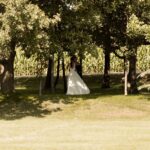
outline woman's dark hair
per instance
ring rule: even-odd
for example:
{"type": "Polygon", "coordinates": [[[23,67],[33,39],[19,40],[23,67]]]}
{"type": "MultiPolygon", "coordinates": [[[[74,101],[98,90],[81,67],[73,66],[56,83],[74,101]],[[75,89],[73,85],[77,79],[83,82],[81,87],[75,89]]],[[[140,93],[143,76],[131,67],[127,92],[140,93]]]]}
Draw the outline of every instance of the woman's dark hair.
{"type": "Polygon", "coordinates": [[[72,55],[70,62],[71,60],[70,64],[70,67],[73,68],[73,64],[77,58],[74,54],[73,57],[72,55]]]}

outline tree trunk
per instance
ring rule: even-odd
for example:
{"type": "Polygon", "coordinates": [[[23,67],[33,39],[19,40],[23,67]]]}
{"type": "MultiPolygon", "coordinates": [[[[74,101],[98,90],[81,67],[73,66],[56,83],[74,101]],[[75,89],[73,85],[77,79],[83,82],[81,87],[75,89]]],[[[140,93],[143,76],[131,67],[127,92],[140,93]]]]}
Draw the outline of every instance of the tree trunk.
{"type": "Polygon", "coordinates": [[[10,44],[10,46],[11,50],[10,55],[8,59],[1,62],[4,67],[4,71],[2,75],[1,76],[1,89],[2,93],[6,94],[10,94],[10,93],[14,92],[14,62],[16,54],[15,49],[16,44],[15,41],[12,40],[10,44]]]}
{"type": "Polygon", "coordinates": [[[58,82],[60,75],[60,57],[58,53],[57,67],[57,72],[56,79],[54,85],[54,87],[55,89],[58,82]]]}
{"type": "Polygon", "coordinates": [[[82,63],[83,65],[82,57],[81,55],[80,60],[80,64],[81,68],[80,75],[82,79],[83,70],[82,72],[83,69],[83,67],[82,63]]]}
{"type": "Polygon", "coordinates": [[[46,75],[45,88],[44,86],[45,90],[49,90],[51,90],[49,91],[54,92],[54,55],[52,55],[49,59],[48,64],[47,77],[46,75]]]}
{"type": "Polygon", "coordinates": [[[64,56],[62,58],[62,65],[63,75],[64,87],[64,91],[66,94],[67,90],[67,82],[65,73],[65,69],[64,56]]]}
{"type": "Polygon", "coordinates": [[[4,70],[4,66],[0,60],[0,91],[1,89],[1,85],[3,76],[4,70]]]}
{"type": "Polygon", "coordinates": [[[127,58],[124,58],[124,95],[128,95],[128,63],[127,58]]]}
{"type": "Polygon", "coordinates": [[[109,74],[110,68],[110,54],[112,49],[111,44],[112,43],[111,38],[111,33],[110,33],[111,31],[109,23],[111,20],[112,16],[111,14],[107,14],[107,17],[104,24],[103,31],[103,39],[104,55],[104,72],[102,84],[102,88],[110,88],[110,78],[109,74]]]}
{"type": "Polygon", "coordinates": [[[110,68],[110,52],[108,51],[109,52],[105,51],[105,58],[104,62],[105,60],[104,70],[104,74],[103,79],[102,88],[110,88],[110,78],[109,74],[110,68]]]}
{"type": "Polygon", "coordinates": [[[137,94],[138,92],[137,88],[136,75],[136,63],[137,59],[136,58],[136,54],[132,54],[129,59],[129,72],[128,77],[129,91],[130,94],[137,94]]]}

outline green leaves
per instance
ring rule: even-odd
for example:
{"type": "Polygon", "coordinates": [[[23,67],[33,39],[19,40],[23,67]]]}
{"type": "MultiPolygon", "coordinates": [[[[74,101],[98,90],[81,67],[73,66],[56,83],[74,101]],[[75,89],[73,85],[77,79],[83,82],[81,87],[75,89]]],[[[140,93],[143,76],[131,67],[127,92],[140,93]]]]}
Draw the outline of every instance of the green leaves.
{"type": "Polygon", "coordinates": [[[50,28],[59,21],[60,21],[60,17],[58,13],[52,18],[50,18],[44,14],[46,13],[38,7],[38,5],[31,4],[28,0],[12,0],[8,2],[3,1],[4,6],[5,4],[5,13],[1,14],[0,15],[0,21],[2,24],[0,31],[1,35],[5,35],[0,37],[0,53],[4,53],[4,49],[5,49],[5,53],[9,53],[10,51],[9,46],[9,42],[10,42],[12,38],[16,40],[17,46],[21,46],[23,50],[28,54],[26,55],[31,55],[32,53],[36,53],[41,52],[42,49],[49,49],[49,42],[50,40],[48,35],[49,34],[45,31],[50,28]]]}
{"type": "Polygon", "coordinates": [[[135,43],[140,40],[147,39],[145,40],[150,41],[150,28],[148,22],[148,18],[149,14],[148,10],[149,6],[148,2],[146,0],[140,1],[133,1],[115,0],[111,1],[105,0],[78,0],[48,1],[26,0],[12,0],[8,1],[2,0],[0,2],[5,8],[0,14],[0,34],[2,35],[0,38],[0,58],[8,58],[10,53],[10,43],[12,39],[15,39],[17,44],[16,47],[20,47],[25,53],[29,58],[32,54],[36,54],[39,59],[48,58],[50,54],[57,52],[62,52],[66,51],[70,54],[77,53],[82,56],[85,52],[93,55],[97,55],[96,46],[103,46],[104,48],[109,45],[109,49],[111,53],[115,48],[128,47],[126,40],[133,40],[133,42],[127,43],[131,45],[135,43]]]}
{"type": "Polygon", "coordinates": [[[139,20],[136,15],[132,14],[129,19],[128,25],[127,26],[127,30],[128,36],[133,37],[138,36],[142,34],[143,34],[143,32],[144,22],[139,21],[139,20]]]}

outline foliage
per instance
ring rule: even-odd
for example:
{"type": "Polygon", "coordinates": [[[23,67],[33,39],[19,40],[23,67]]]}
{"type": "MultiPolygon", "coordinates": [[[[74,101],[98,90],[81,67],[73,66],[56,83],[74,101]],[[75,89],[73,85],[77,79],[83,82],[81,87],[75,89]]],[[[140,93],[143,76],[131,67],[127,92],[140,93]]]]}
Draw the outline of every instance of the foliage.
{"type": "Polygon", "coordinates": [[[150,67],[150,46],[142,46],[140,47],[139,48],[139,49],[137,53],[137,66],[138,72],[141,71],[145,71],[149,69],[150,67]]]}
{"type": "MultiPolygon", "coordinates": [[[[42,74],[48,59],[50,55],[55,53],[60,55],[67,52],[66,63],[70,62],[69,61],[68,55],[77,54],[83,58],[83,67],[85,71],[90,73],[101,72],[104,66],[103,63],[104,59],[103,56],[103,52],[109,54],[113,52],[118,56],[124,56],[125,50],[128,50],[128,55],[132,54],[136,57],[137,48],[143,45],[149,44],[150,40],[149,9],[150,5],[147,0],[130,1],[118,0],[109,1],[107,0],[80,0],[76,1],[72,0],[59,0],[57,1],[53,0],[49,1],[29,0],[9,0],[11,1],[0,0],[0,34],[2,35],[0,38],[0,59],[8,59],[11,52],[10,44],[12,40],[15,41],[16,50],[23,51],[18,53],[15,64],[16,72],[20,68],[19,64],[24,64],[24,66],[31,65],[29,73],[34,74],[35,70],[42,74]],[[26,56],[31,59],[26,59],[21,55],[26,56]],[[25,64],[25,62],[29,62],[29,64],[25,64]],[[34,69],[36,65],[37,69],[34,69]]],[[[122,61],[116,59],[116,58],[112,53],[111,58],[112,71],[122,71],[124,66],[122,61]]],[[[140,60],[145,53],[144,48],[140,48],[138,59],[140,60]]],[[[138,64],[139,70],[143,69],[142,65],[138,64]]],[[[149,67],[149,62],[145,64],[149,67]]],[[[149,53],[149,50],[145,52],[149,53]]]]}
{"type": "Polygon", "coordinates": [[[45,29],[49,28],[52,25],[56,23],[54,20],[58,20],[51,18],[53,19],[48,18],[42,10],[36,5],[31,4],[28,0],[12,0],[10,1],[2,1],[2,2],[5,7],[5,12],[0,14],[0,19],[1,25],[0,32],[2,36],[0,38],[0,51],[1,57],[7,58],[10,52],[9,45],[10,42],[13,38],[17,44],[17,47],[22,47],[22,51],[23,49],[29,58],[31,54],[36,53],[43,53],[43,50],[46,50],[47,53],[49,49],[49,41],[50,41],[49,37],[45,31],[45,29]]]}
{"type": "MultiPolygon", "coordinates": [[[[35,57],[37,56],[31,56],[31,57],[27,59],[23,53],[23,51],[17,50],[17,53],[15,63],[15,75],[18,76],[32,76],[36,75],[37,67],[39,63],[38,62],[39,60],[35,57]]],[[[87,53],[84,54],[83,65],[83,73],[86,74],[95,74],[103,73],[104,61],[104,57],[103,50],[98,48],[98,49],[94,51],[97,51],[97,55],[95,56],[91,54],[87,53]]],[[[139,48],[137,54],[137,72],[139,72],[146,71],[150,66],[150,60],[149,56],[150,52],[150,47],[148,46],[144,46],[144,45],[140,47],[139,48]]],[[[111,54],[111,66],[110,71],[113,72],[123,72],[124,68],[124,65],[123,60],[121,60],[118,58],[113,54],[111,54]]],[[[67,67],[70,61],[70,58],[66,52],[64,56],[65,56],[66,72],[68,69],[67,67]]],[[[47,67],[46,63],[45,65],[43,64],[44,70],[43,68],[43,73],[45,76],[47,67]]],[[[55,75],[56,73],[56,68],[57,62],[55,61],[55,75]]],[[[56,61],[57,60],[57,56],[55,54],[55,59],[56,61]]],[[[42,62],[44,63],[44,61],[42,62]]]]}
{"type": "Polygon", "coordinates": [[[43,1],[31,0],[33,4],[34,3],[38,4],[41,9],[50,17],[50,13],[54,15],[58,13],[60,14],[61,21],[56,25],[54,27],[52,30],[50,28],[49,33],[52,38],[51,47],[52,48],[54,53],[57,53],[61,54],[66,51],[71,55],[77,52],[80,56],[81,55],[86,51],[90,52],[94,51],[95,47],[94,43],[92,40],[91,33],[90,35],[88,31],[87,33],[88,28],[94,23],[98,22],[100,20],[99,19],[98,15],[92,15],[93,13],[93,8],[89,7],[89,3],[85,4],[83,0],[77,1],[66,0],[62,1],[50,1],[52,2],[47,1],[43,1]],[[50,7],[49,8],[49,9],[46,8],[50,7]]]}
{"type": "MultiPolygon", "coordinates": [[[[132,40],[138,38],[143,37],[141,36],[145,36],[142,38],[146,38],[146,40],[149,40],[150,32],[150,25],[146,24],[142,21],[140,21],[138,17],[134,14],[132,14],[129,19],[129,21],[127,27],[127,33],[128,37],[132,39],[132,40]]],[[[139,44],[138,42],[134,44],[139,44]]]]}

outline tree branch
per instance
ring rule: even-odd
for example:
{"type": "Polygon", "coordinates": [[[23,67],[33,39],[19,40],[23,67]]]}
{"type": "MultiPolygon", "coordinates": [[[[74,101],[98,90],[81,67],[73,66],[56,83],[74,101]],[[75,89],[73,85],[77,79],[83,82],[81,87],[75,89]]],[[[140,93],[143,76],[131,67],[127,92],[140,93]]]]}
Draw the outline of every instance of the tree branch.
{"type": "Polygon", "coordinates": [[[125,57],[126,56],[121,56],[115,51],[112,52],[116,55],[114,56],[116,56],[121,59],[124,59],[125,57]]]}

